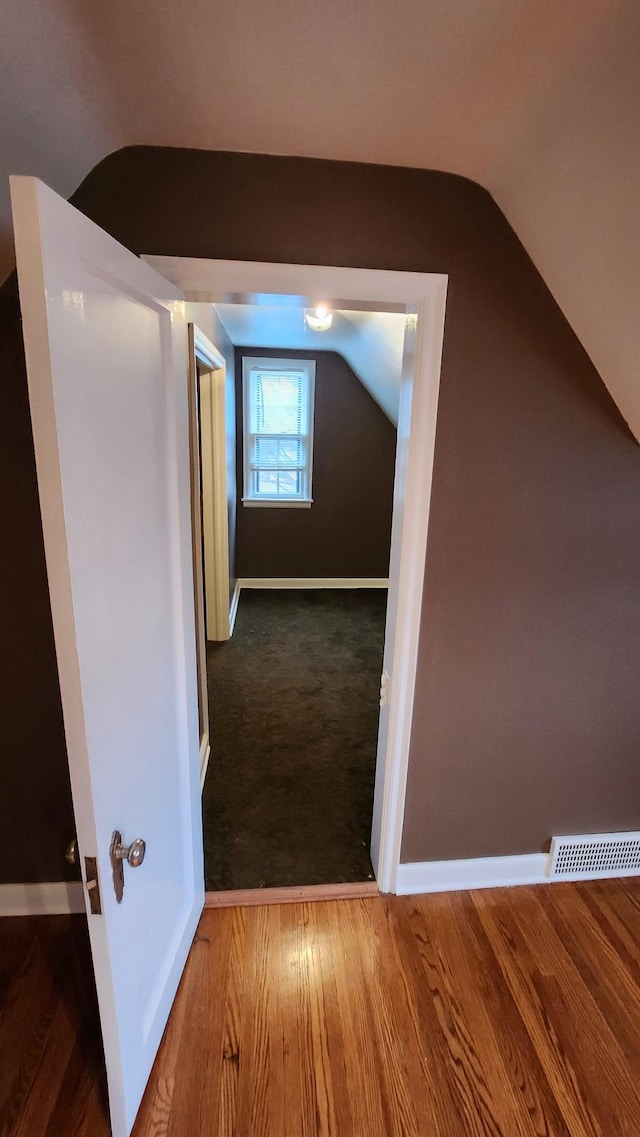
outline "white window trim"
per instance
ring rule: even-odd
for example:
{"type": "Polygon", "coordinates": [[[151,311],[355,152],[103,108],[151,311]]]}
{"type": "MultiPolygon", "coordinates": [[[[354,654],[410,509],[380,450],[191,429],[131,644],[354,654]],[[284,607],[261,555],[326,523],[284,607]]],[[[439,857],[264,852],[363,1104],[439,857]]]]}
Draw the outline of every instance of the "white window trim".
{"type": "Polygon", "coordinates": [[[313,499],[273,498],[248,498],[242,497],[242,504],[244,508],[289,508],[310,509],[313,503],[313,499]]]}
{"type": "Polygon", "coordinates": [[[315,385],[316,363],[312,359],[293,357],[269,357],[243,356],[242,367],[243,396],[242,403],[243,410],[242,433],[243,455],[243,491],[242,504],[246,507],[310,508],[313,502],[312,491],[315,406],[315,385]],[[293,371],[305,371],[307,378],[307,416],[305,440],[307,458],[303,475],[303,486],[300,495],[288,497],[281,495],[275,497],[259,496],[251,493],[252,472],[251,467],[251,447],[249,443],[250,399],[250,375],[253,370],[271,370],[280,372],[293,371]]]}

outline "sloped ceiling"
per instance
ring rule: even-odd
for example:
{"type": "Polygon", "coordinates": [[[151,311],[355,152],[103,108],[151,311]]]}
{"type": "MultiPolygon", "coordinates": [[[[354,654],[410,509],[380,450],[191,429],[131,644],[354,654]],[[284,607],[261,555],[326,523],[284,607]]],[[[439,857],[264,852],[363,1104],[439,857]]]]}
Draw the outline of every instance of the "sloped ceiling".
{"type": "Polygon", "coordinates": [[[308,0],[187,0],[171,3],[166,0],[3,0],[0,58],[0,272],[12,266],[7,180],[9,173],[36,174],[66,196],[102,157],[120,147],[137,143],[297,155],[441,169],[473,178],[493,194],[547,282],[637,437],[640,433],[640,322],[637,311],[640,294],[640,4],[635,0],[441,0],[327,0],[322,4],[308,0]]]}
{"type": "Polygon", "coordinates": [[[393,424],[397,426],[398,418],[405,322],[405,316],[397,313],[334,310],[331,328],[323,332],[315,332],[305,325],[304,308],[232,304],[215,304],[216,309],[234,346],[317,351],[328,350],[339,352],[393,424]]]}

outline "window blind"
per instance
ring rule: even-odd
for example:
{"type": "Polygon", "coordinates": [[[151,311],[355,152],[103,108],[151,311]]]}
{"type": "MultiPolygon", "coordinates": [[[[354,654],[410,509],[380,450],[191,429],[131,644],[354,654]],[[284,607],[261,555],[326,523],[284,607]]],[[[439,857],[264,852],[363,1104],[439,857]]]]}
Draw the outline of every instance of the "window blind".
{"type": "Polygon", "coordinates": [[[245,400],[245,497],[249,500],[308,500],[310,496],[311,464],[311,416],[314,364],[309,360],[298,366],[282,366],[282,361],[275,361],[270,367],[264,359],[249,366],[245,379],[248,383],[245,400]]]}

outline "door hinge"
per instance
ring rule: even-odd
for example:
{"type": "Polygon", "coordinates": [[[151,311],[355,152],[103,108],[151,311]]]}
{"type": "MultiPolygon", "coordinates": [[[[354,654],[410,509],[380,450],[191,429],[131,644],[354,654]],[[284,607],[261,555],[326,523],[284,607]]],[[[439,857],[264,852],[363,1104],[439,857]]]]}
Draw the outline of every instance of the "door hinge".
{"type": "Polygon", "coordinates": [[[97,857],[85,857],[85,883],[89,896],[90,909],[91,913],[95,915],[102,914],[100,889],[99,882],[97,862],[97,857]]]}
{"type": "Polygon", "coordinates": [[[381,675],[380,690],[380,698],[379,703],[381,709],[388,704],[390,689],[390,675],[385,671],[381,675]]]}

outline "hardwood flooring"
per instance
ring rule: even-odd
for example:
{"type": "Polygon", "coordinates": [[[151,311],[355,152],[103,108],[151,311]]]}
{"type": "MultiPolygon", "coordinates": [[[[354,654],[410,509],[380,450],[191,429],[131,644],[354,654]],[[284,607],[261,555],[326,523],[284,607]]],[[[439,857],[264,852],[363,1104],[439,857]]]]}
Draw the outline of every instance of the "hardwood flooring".
{"type": "Polygon", "coordinates": [[[108,1135],[106,1084],[86,921],[83,916],[0,918],[0,1137],[73,1137],[77,1134],[108,1135]]]}
{"type": "Polygon", "coordinates": [[[205,892],[204,908],[237,907],[273,904],[296,903],[349,899],[375,896],[379,894],[377,882],[373,880],[356,883],[347,883],[271,888],[227,890],[205,892]]]}
{"type": "MultiPolygon", "coordinates": [[[[134,1137],[557,1137],[637,1137],[640,1132],[640,879],[570,884],[405,898],[383,897],[255,907],[213,909],[205,911],[134,1131],[134,1137]]],[[[98,1057],[95,1014],[86,977],[85,940],[76,920],[0,921],[2,1018],[0,1033],[1,1137],[106,1137],[108,1129],[98,1057]]]]}

